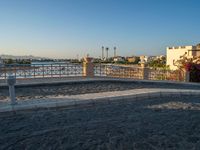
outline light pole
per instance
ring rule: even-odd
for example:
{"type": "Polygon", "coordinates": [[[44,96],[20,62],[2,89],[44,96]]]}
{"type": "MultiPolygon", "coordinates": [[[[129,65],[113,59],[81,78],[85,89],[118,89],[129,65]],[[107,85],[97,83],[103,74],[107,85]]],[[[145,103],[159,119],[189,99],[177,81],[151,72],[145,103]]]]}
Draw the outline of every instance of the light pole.
{"type": "Polygon", "coordinates": [[[115,58],[117,54],[116,53],[116,49],[118,48],[114,47],[114,56],[115,58]]]}
{"type": "Polygon", "coordinates": [[[108,53],[109,49],[110,48],[106,47],[106,59],[108,59],[108,53]]]}
{"type": "Polygon", "coordinates": [[[102,60],[104,60],[104,46],[102,46],[102,60]]]}

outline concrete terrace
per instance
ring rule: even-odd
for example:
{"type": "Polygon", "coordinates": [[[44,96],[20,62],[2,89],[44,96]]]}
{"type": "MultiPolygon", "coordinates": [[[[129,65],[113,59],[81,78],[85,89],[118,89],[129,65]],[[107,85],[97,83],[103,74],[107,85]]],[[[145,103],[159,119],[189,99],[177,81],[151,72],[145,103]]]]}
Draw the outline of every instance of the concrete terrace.
{"type": "MultiPolygon", "coordinates": [[[[55,97],[50,95],[48,98],[27,100],[20,101],[15,105],[11,105],[9,101],[0,101],[0,112],[5,112],[25,110],[41,109],[52,108],[64,107],[73,106],[84,104],[96,104],[101,102],[108,103],[113,102],[117,100],[122,100],[127,99],[138,100],[142,98],[167,97],[191,95],[200,95],[200,90],[196,89],[172,89],[164,88],[166,89],[160,88],[146,88],[142,89],[134,89],[122,91],[112,91],[108,92],[94,93],[64,96],[55,97]]],[[[152,84],[174,84],[180,86],[195,86],[200,87],[200,85],[195,83],[185,83],[166,81],[153,81],[137,80],[127,79],[105,78],[76,78],[66,78],[58,79],[60,78],[50,79],[45,79],[19,80],[17,82],[17,86],[30,86],[54,84],[75,83],[82,83],[107,81],[118,82],[142,82],[152,84]]],[[[6,83],[0,85],[0,87],[3,88],[7,87],[6,83]]]]}
{"type": "MultiPolygon", "coordinates": [[[[23,91],[23,94],[36,94],[39,92],[43,93],[44,83],[46,88],[55,89],[55,93],[59,92],[61,85],[70,90],[74,90],[79,94],[73,95],[48,95],[48,97],[31,99],[28,97],[24,99],[19,99],[17,105],[10,105],[10,101],[6,100],[0,99],[0,149],[4,149],[9,150],[13,149],[17,150],[26,149],[76,149],[80,150],[85,149],[97,149],[101,150],[108,149],[138,149],[136,150],[175,149],[185,150],[192,149],[200,149],[200,117],[199,113],[200,107],[200,84],[188,83],[167,82],[124,79],[80,78],[82,79],[75,78],[71,79],[61,79],[51,80],[53,79],[23,81],[17,83],[17,88],[23,91]],[[82,95],[76,86],[82,85],[79,90],[85,89],[82,95]],[[114,85],[114,89],[108,90],[107,86],[114,85]],[[107,87],[106,91],[102,92],[97,90],[107,87]],[[37,89],[37,92],[27,93],[32,89],[37,89]],[[119,86],[123,86],[117,91],[112,91],[119,86]],[[87,93],[87,90],[92,90],[93,93],[87,93]],[[93,90],[98,84],[97,89],[93,90]],[[141,89],[140,85],[144,85],[141,89]]],[[[6,85],[0,85],[0,92],[6,93],[8,89],[6,85]]],[[[66,90],[64,93],[70,92],[66,90]]]]}

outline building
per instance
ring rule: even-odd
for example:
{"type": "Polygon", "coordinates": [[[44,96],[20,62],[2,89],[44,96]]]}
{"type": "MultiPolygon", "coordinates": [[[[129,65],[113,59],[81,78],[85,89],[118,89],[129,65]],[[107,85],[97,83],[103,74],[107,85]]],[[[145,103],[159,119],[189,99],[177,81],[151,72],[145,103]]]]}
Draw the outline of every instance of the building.
{"type": "Polygon", "coordinates": [[[148,56],[146,56],[142,55],[141,57],[140,55],[140,63],[147,63],[148,61],[148,56]]]}
{"type": "Polygon", "coordinates": [[[161,60],[166,58],[166,56],[164,55],[163,55],[156,56],[156,59],[160,59],[161,60]]]}
{"type": "Polygon", "coordinates": [[[178,69],[177,66],[174,65],[176,61],[180,59],[181,57],[181,56],[185,55],[188,58],[193,58],[197,56],[200,56],[200,44],[199,44],[195,46],[181,46],[171,47],[167,47],[167,65],[171,68],[169,69],[174,70],[178,69]]]}
{"type": "Polygon", "coordinates": [[[117,56],[113,58],[113,61],[116,62],[124,62],[124,58],[125,57],[117,56]]]}
{"type": "Polygon", "coordinates": [[[133,57],[126,57],[126,60],[130,63],[138,63],[138,62],[140,58],[136,56],[131,56],[133,57]]]}
{"type": "Polygon", "coordinates": [[[140,55],[140,62],[143,63],[149,63],[151,61],[156,59],[156,56],[146,56],[142,55],[141,57],[140,55]]]}

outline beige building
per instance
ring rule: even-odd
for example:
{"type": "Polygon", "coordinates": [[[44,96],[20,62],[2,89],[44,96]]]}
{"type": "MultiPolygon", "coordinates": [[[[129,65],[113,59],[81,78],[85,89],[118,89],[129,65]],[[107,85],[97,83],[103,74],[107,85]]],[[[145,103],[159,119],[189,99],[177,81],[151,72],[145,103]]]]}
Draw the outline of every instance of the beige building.
{"type": "Polygon", "coordinates": [[[130,63],[136,63],[134,62],[138,61],[139,58],[140,60],[140,58],[136,56],[131,56],[133,57],[126,57],[126,60],[130,63]]]}
{"type": "Polygon", "coordinates": [[[180,57],[184,55],[189,58],[192,58],[196,56],[200,56],[200,44],[199,44],[195,46],[181,46],[171,47],[167,47],[167,66],[168,64],[171,70],[175,70],[178,69],[177,66],[174,65],[175,62],[180,59],[180,57]]]}

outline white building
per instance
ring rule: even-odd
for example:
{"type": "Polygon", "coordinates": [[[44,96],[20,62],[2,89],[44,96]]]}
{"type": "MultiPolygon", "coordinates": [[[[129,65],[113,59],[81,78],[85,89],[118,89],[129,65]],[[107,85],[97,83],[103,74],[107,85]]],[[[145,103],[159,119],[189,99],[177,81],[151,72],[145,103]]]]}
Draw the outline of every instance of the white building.
{"type": "Polygon", "coordinates": [[[120,56],[117,56],[113,58],[113,61],[116,62],[123,62],[124,60],[124,58],[120,56]]]}
{"type": "Polygon", "coordinates": [[[162,59],[167,57],[164,55],[160,55],[155,57],[157,58],[155,59],[162,59]]]}
{"type": "Polygon", "coordinates": [[[145,63],[149,62],[149,56],[145,56],[143,55],[141,56],[140,57],[140,63],[145,63]]]}
{"type": "Polygon", "coordinates": [[[156,59],[158,57],[156,56],[146,56],[142,55],[141,57],[140,55],[140,63],[149,63],[151,61],[156,59]]]}
{"type": "Polygon", "coordinates": [[[175,62],[180,59],[180,57],[184,55],[189,58],[192,58],[196,56],[200,56],[200,44],[199,44],[195,46],[181,46],[171,47],[167,47],[167,66],[168,64],[171,70],[175,70],[178,69],[177,66],[174,65],[175,62]]]}

